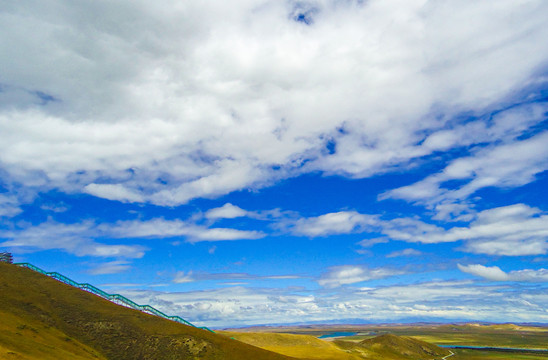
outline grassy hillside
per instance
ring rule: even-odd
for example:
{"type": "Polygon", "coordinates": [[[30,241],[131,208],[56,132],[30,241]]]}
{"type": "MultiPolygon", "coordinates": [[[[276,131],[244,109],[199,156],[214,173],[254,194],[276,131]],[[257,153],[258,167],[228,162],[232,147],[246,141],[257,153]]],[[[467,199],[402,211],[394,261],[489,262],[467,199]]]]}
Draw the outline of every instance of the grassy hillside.
{"type": "Polygon", "coordinates": [[[116,305],[98,297],[67,285],[27,269],[0,262],[0,359],[72,360],[89,359],[152,359],[156,360],[195,359],[249,359],[282,360],[291,358],[230,339],[221,335],[187,326],[116,305]]]}
{"type": "Polygon", "coordinates": [[[448,345],[510,347],[521,348],[548,349],[548,328],[544,327],[530,327],[518,326],[510,324],[498,325],[485,325],[467,324],[465,325],[444,325],[432,327],[424,327],[418,328],[409,327],[397,329],[391,329],[396,335],[407,335],[425,341],[432,343],[448,345]]]}
{"type": "Polygon", "coordinates": [[[439,359],[452,353],[449,350],[441,348],[435,345],[408,337],[402,337],[390,334],[384,334],[371,339],[364,340],[358,343],[339,341],[334,341],[342,348],[359,352],[364,352],[371,357],[379,359],[392,359],[397,360],[412,359],[416,360],[421,359],[439,359]]]}
{"type": "Polygon", "coordinates": [[[404,360],[408,359],[421,360],[440,359],[444,356],[449,355],[450,351],[425,342],[410,338],[391,335],[383,335],[375,338],[362,341],[358,343],[338,340],[332,341],[325,341],[309,335],[284,334],[276,333],[226,332],[226,334],[246,343],[301,359],[357,360],[362,359],[404,360]]]}
{"type": "Polygon", "coordinates": [[[297,358],[302,359],[319,359],[342,360],[353,360],[362,359],[364,358],[350,353],[331,342],[325,341],[309,335],[300,335],[271,333],[229,332],[222,332],[225,334],[245,343],[297,358]]]}

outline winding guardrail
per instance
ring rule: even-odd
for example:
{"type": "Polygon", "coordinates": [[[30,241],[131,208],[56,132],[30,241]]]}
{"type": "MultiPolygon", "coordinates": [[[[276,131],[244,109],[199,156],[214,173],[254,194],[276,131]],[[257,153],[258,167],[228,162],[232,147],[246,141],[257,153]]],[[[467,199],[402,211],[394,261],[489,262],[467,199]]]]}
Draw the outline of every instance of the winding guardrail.
{"type": "Polygon", "coordinates": [[[47,276],[64,283],[96,295],[111,302],[149,314],[190,326],[213,332],[215,332],[206,327],[198,327],[178,316],[170,316],[149,305],[140,305],[125,297],[119,294],[110,294],[88,283],[79,283],[57,272],[47,272],[29,263],[15,263],[16,266],[24,267],[47,276]]]}

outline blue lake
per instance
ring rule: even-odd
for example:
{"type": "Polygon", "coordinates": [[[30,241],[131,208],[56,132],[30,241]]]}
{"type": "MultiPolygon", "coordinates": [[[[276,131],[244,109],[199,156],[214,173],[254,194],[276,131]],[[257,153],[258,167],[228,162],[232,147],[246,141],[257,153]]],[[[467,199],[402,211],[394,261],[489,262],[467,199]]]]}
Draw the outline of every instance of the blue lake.
{"type": "Polygon", "coordinates": [[[528,352],[535,353],[548,353],[548,350],[544,349],[517,348],[507,347],[501,347],[481,346],[477,346],[455,345],[439,345],[437,346],[445,348],[464,349],[478,350],[497,351],[503,351],[501,352],[508,351],[528,352]]]}
{"type": "Polygon", "coordinates": [[[326,334],[323,335],[317,338],[321,339],[329,338],[340,337],[353,336],[359,334],[355,332],[335,332],[334,333],[326,334]]]}

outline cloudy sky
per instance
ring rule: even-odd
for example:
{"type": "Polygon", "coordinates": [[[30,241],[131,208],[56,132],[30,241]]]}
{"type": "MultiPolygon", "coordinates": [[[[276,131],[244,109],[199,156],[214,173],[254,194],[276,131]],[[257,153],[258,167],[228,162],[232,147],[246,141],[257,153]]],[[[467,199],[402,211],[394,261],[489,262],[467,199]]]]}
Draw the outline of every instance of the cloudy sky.
{"type": "Polygon", "coordinates": [[[312,0],[156,1],[134,0],[22,0],[0,2],[0,193],[0,249],[12,251],[17,262],[26,262],[124,295],[200,325],[215,327],[304,322],[480,321],[548,323],[548,4],[542,0],[312,0]]]}

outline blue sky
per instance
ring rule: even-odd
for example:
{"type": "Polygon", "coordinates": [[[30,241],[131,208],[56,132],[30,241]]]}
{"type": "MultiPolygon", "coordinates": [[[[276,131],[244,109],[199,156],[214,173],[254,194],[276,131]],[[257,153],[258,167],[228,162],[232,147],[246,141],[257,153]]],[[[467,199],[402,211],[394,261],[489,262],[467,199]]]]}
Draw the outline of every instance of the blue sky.
{"type": "Polygon", "coordinates": [[[299,1],[238,0],[225,3],[209,1],[133,1],[85,2],[30,0],[0,6],[0,74],[0,248],[13,252],[16,259],[116,292],[201,325],[215,327],[291,323],[441,321],[548,322],[548,42],[548,4],[543,1],[337,1],[333,0],[299,1]]]}

